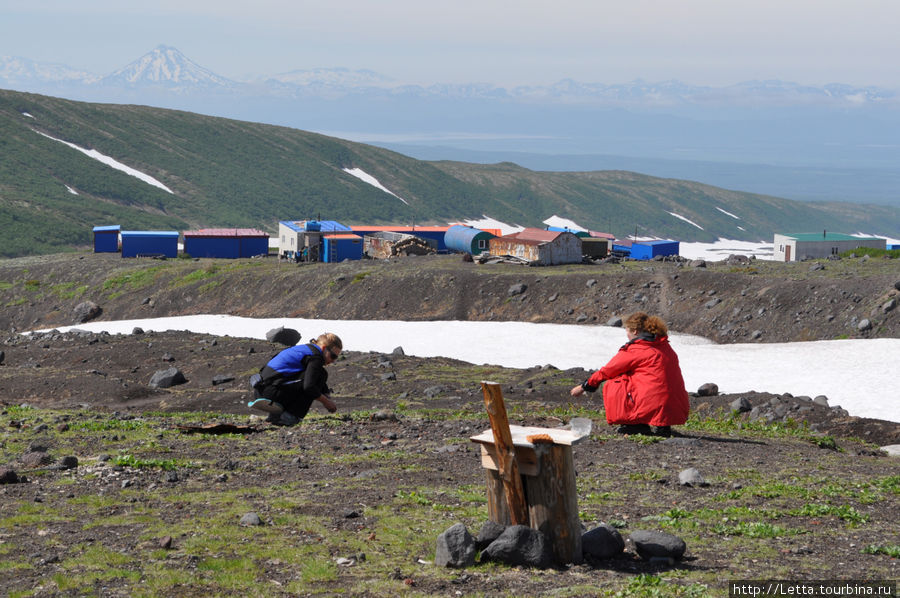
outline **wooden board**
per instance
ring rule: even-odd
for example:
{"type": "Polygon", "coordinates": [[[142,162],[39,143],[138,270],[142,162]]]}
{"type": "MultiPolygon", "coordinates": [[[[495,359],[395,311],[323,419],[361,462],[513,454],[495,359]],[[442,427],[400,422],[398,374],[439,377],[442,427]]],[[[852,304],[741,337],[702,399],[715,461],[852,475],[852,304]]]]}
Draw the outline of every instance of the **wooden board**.
{"type": "MultiPolygon", "coordinates": [[[[530,427],[514,425],[509,425],[514,447],[523,447],[534,448],[535,445],[527,440],[528,436],[536,434],[548,434],[553,440],[553,444],[558,445],[566,445],[570,446],[576,444],[589,437],[589,435],[583,436],[572,430],[557,428],[530,427]]],[[[482,444],[494,444],[494,438],[492,429],[489,429],[479,434],[471,437],[470,440],[482,444]]]]}

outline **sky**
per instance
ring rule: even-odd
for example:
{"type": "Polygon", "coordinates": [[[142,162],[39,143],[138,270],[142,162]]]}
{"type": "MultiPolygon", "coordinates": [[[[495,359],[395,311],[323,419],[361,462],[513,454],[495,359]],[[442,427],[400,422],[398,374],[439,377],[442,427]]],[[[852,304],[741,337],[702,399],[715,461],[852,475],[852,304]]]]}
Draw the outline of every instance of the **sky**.
{"type": "Polygon", "coordinates": [[[238,80],[312,68],[370,69],[405,83],[488,83],[500,86],[527,84],[546,85],[569,77],[582,82],[621,83],[642,79],[652,82],[677,79],[690,84],[722,86],[749,80],[778,79],[814,85],[836,82],[900,89],[900,73],[895,60],[900,53],[900,2],[889,0],[559,0],[458,0],[449,3],[430,0],[344,0],[340,2],[265,0],[158,0],[140,3],[117,0],[0,0],[0,56],[19,56],[43,62],[56,62],[105,76],[162,44],[176,47],[195,62],[223,76],[238,80]]]}
{"type": "MultiPolygon", "coordinates": [[[[148,331],[185,330],[207,334],[264,339],[267,331],[280,326],[295,328],[305,339],[329,330],[340,336],[346,350],[359,352],[372,351],[388,353],[400,345],[406,354],[423,357],[444,356],[474,363],[520,368],[551,364],[561,369],[581,367],[591,371],[604,365],[627,339],[623,328],[594,325],[569,325],[504,322],[437,321],[433,322],[326,320],[286,318],[255,319],[224,315],[198,315],[163,318],[89,323],[59,328],[60,332],[72,328],[129,335],[136,326],[148,331]]],[[[669,339],[679,358],[688,392],[697,390],[703,383],[716,383],[722,393],[754,391],[812,397],[826,395],[831,406],[839,405],[852,415],[900,422],[900,403],[896,399],[896,371],[887,365],[900,362],[900,339],[862,339],[792,343],[716,344],[704,338],[672,332],[669,339]]],[[[340,395],[340,383],[333,384],[340,395]]]]}

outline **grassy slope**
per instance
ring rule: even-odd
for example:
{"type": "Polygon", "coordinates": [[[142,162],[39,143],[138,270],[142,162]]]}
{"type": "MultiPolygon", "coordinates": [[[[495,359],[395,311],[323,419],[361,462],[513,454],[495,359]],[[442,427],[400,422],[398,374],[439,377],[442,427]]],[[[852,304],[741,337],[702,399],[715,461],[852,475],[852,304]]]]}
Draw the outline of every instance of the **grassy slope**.
{"type": "Polygon", "coordinates": [[[553,173],[535,172],[507,163],[486,166],[452,162],[423,162],[383,149],[292,129],[139,106],[84,103],[0,90],[0,255],[11,256],[47,252],[90,243],[90,227],[115,222],[127,229],[150,228],[183,229],[212,226],[251,226],[273,231],[279,219],[320,217],[352,223],[443,222],[484,215],[532,226],[554,213],[622,236],[631,232],[690,240],[713,240],[718,237],[756,240],[770,238],[774,230],[860,230],[900,237],[900,211],[895,208],[809,204],[726,190],[691,182],[662,179],[626,172],[553,173]],[[92,159],[60,143],[36,134],[36,130],[112,157],[165,183],[173,195],[92,159]],[[343,172],[343,168],[360,167],[405,200],[409,205],[343,172]],[[698,224],[702,229],[669,215],[672,211],[698,224]],[[715,208],[740,216],[740,222],[715,208]]]}

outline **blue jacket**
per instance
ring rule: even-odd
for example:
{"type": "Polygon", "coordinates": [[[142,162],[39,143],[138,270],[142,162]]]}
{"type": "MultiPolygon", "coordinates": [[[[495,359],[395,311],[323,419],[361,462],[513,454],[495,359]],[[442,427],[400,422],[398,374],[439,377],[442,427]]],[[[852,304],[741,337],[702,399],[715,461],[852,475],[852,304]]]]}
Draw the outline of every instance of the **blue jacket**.
{"type": "Polygon", "coordinates": [[[280,352],[266,364],[268,367],[281,373],[284,377],[289,379],[294,378],[305,369],[307,360],[306,358],[315,356],[324,359],[321,349],[317,346],[313,344],[307,344],[290,347],[280,352]]]}

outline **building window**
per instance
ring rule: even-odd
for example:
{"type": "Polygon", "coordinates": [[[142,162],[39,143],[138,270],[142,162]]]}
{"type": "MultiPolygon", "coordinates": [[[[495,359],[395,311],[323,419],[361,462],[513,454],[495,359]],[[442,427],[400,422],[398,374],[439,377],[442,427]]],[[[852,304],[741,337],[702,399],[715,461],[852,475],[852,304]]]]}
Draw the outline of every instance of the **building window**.
{"type": "Polygon", "coordinates": [[[838,247],[832,247],[831,250],[831,254],[833,255],[837,255],[838,253],[838,247]]]}
{"type": "Polygon", "coordinates": [[[477,244],[478,249],[485,249],[486,247],[486,242],[484,239],[480,239],[479,241],[478,239],[478,246],[477,244]]]}

